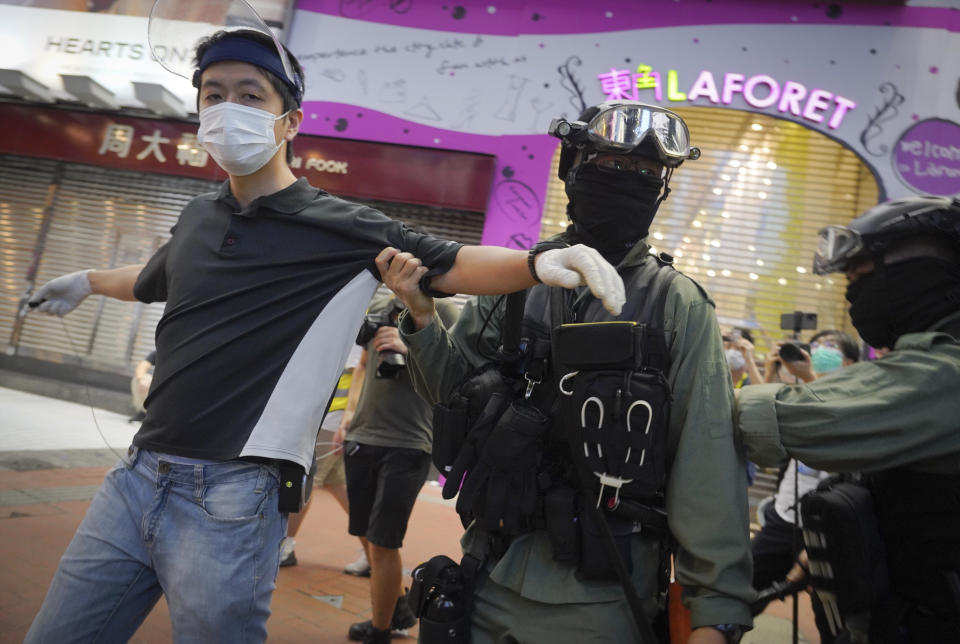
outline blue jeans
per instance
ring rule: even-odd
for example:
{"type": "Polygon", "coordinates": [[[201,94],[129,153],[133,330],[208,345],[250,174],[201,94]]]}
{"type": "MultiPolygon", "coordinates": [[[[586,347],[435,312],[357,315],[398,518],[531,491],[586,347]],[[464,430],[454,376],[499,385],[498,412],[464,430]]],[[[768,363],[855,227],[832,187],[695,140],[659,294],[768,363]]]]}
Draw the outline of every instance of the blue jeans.
{"type": "Polygon", "coordinates": [[[278,511],[279,468],[241,461],[213,462],[161,454],[131,447],[127,457],[110,471],[62,558],[42,606],[27,635],[25,642],[125,642],[133,635],[162,594],[167,598],[175,642],[263,642],[279,563],[280,544],[286,532],[286,516],[278,511]]]}

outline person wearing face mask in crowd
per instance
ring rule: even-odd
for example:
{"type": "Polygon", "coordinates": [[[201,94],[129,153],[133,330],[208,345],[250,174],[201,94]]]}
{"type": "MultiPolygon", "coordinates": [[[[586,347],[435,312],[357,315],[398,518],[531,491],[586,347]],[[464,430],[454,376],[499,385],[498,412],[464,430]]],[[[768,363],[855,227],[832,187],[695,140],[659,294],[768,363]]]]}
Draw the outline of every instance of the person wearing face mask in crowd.
{"type": "Polygon", "coordinates": [[[736,426],[752,460],[770,466],[791,457],[818,469],[840,472],[861,472],[869,501],[854,521],[862,535],[874,531],[882,547],[869,550],[880,554],[873,565],[825,585],[828,574],[841,574],[836,553],[864,552],[872,543],[834,534],[817,539],[819,553],[810,552],[814,589],[836,607],[833,634],[876,644],[913,644],[960,641],[960,406],[956,400],[960,385],[960,199],[926,196],[883,203],[845,225],[823,228],[814,262],[814,273],[845,272],[851,321],[865,343],[892,349],[878,360],[863,361],[801,385],[764,384],[743,389],[738,396],[736,426]],[[867,614],[843,612],[847,606],[868,606],[867,614]],[[864,594],[839,596],[857,586],[864,594]]]}
{"type": "Polygon", "coordinates": [[[780,369],[794,377],[796,382],[812,382],[820,375],[851,364],[860,360],[860,349],[855,340],[847,333],[836,330],[822,330],[812,336],[809,343],[810,351],[798,346],[800,359],[796,360],[783,360],[779,354],[784,342],[778,342],[766,356],[765,365],[765,382],[777,382],[781,376],[780,369]]]}
{"type": "Polygon", "coordinates": [[[491,247],[470,247],[420,234],[370,208],[342,200],[295,177],[289,168],[290,146],[302,122],[303,75],[299,63],[268,34],[246,29],[218,32],[197,45],[194,84],[198,88],[199,141],[229,176],[217,192],[198,196],[185,206],[169,238],[146,263],[109,270],[85,270],[56,278],[39,288],[28,302],[37,311],[63,316],[93,293],[128,301],[167,302],[156,332],[157,366],[146,403],[146,416],[125,459],[108,474],[62,560],[25,641],[127,641],[162,595],[166,597],[176,641],[263,642],[288,513],[302,507],[301,483],[313,461],[317,432],[365,309],[378,284],[379,270],[396,257],[416,253],[419,261],[402,262],[410,274],[435,293],[503,293],[525,288],[539,280],[572,288],[586,281],[614,312],[623,302],[623,282],[595,250],[580,246],[534,253],[491,247]]]}
{"type": "Polygon", "coordinates": [[[574,123],[555,118],[549,132],[562,140],[559,176],[565,182],[571,226],[548,244],[584,243],[600,251],[627,283],[627,302],[621,316],[610,316],[582,289],[565,297],[540,285],[529,290],[519,315],[509,299],[482,297],[467,303],[457,324],[448,331],[437,319],[433,302],[393,265],[383,279],[409,307],[399,324],[417,390],[456,422],[434,425],[434,437],[453,441],[460,399],[484,409],[457,455],[443,495],[453,496],[464,472],[457,508],[467,528],[462,540],[472,611],[454,622],[438,621],[427,606],[420,623],[421,642],[448,642],[451,633],[469,631],[472,642],[665,642],[667,584],[672,554],[693,629],[689,644],[736,642],[752,623],[745,463],[731,436],[732,388],[713,302],[699,285],[670,266],[670,257],[653,255],[647,241],[650,225],[667,194],[672,173],[685,160],[699,157],[681,117],[659,107],[631,101],[612,101],[587,108],[574,123]],[[669,401],[637,395],[625,361],[643,365],[644,381],[669,388],[669,401]],[[634,329],[628,346],[609,351],[603,330],[634,329]],[[500,365],[496,381],[510,390],[489,395],[486,366],[500,365]],[[499,421],[493,421],[497,395],[511,402],[499,421]],[[518,358],[510,348],[515,334],[520,335],[518,358]],[[579,332],[597,333],[580,342],[579,332]],[[642,346],[640,361],[632,346],[642,346]]]}
{"type": "Polygon", "coordinates": [[[752,384],[763,381],[755,359],[753,337],[749,329],[735,328],[730,334],[723,336],[725,353],[730,370],[734,388],[738,389],[748,384],[752,384]]]}

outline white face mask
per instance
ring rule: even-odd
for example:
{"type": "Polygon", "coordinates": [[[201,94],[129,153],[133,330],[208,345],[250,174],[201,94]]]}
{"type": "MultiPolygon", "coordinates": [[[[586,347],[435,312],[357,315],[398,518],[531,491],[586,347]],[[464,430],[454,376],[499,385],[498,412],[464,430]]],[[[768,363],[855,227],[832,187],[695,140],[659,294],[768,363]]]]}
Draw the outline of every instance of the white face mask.
{"type": "Polygon", "coordinates": [[[199,115],[200,123],[197,139],[220,166],[231,175],[244,176],[256,172],[269,162],[282,145],[283,141],[277,145],[274,130],[274,123],[288,113],[276,116],[267,111],[230,102],[223,102],[202,110],[199,115]]]}

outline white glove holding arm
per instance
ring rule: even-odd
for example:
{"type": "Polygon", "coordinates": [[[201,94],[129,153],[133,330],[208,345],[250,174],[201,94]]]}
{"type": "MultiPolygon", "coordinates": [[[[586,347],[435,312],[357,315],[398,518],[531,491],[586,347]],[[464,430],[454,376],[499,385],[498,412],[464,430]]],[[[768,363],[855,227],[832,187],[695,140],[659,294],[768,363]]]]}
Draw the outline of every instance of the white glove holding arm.
{"type": "Polygon", "coordinates": [[[92,288],[88,277],[89,269],[61,276],[49,281],[40,287],[27,302],[30,309],[58,316],[63,316],[75,309],[84,299],[92,293],[92,288]]]}
{"type": "Polygon", "coordinates": [[[597,298],[601,300],[605,309],[613,315],[619,315],[625,302],[625,292],[623,280],[612,265],[604,259],[598,251],[581,243],[570,247],[547,250],[537,254],[534,260],[534,267],[537,278],[546,285],[573,288],[585,284],[597,298]]]}

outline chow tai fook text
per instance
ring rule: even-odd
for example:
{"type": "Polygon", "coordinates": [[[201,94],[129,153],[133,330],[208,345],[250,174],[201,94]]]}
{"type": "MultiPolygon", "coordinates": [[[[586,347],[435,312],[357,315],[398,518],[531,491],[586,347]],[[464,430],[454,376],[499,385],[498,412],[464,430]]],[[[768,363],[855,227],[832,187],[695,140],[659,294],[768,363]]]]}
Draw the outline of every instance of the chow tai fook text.
{"type": "Polygon", "coordinates": [[[712,72],[703,69],[686,92],[680,91],[681,85],[677,70],[667,70],[665,84],[660,73],[653,71],[651,66],[640,64],[634,73],[629,70],[612,68],[609,72],[598,74],[602,90],[608,100],[643,100],[639,90],[653,90],[656,102],[662,102],[665,88],[667,100],[673,102],[707,100],[714,104],[729,105],[736,94],[742,95],[747,104],[758,109],[765,109],[776,105],[777,111],[816,123],[826,123],[831,130],[839,127],[847,113],[857,106],[854,101],[823,89],[808,89],[804,84],[789,80],[782,83],[768,75],[760,74],[748,77],[743,74],[731,72],[724,73],[719,83],[712,72]]]}

